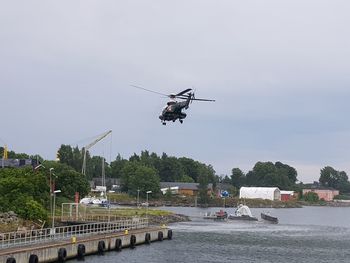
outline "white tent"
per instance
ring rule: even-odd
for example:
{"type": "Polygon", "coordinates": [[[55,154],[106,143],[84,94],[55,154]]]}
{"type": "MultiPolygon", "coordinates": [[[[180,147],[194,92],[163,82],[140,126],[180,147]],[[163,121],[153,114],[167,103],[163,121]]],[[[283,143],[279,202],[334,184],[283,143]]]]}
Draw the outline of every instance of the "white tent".
{"type": "Polygon", "coordinates": [[[281,198],[280,189],[276,187],[241,187],[240,190],[240,198],[255,199],[260,199],[277,200],[281,200],[281,198]]]}

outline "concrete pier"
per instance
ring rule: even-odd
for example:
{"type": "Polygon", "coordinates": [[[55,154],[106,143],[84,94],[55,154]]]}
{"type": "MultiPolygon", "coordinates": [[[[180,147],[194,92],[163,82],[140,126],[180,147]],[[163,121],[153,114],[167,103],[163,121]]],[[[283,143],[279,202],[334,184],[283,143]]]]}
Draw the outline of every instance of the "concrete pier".
{"type": "Polygon", "coordinates": [[[118,251],[126,247],[133,247],[142,244],[149,244],[155,241],[161,241],[164,239],[172,239],[172,230],[167,228],[154,227],[140,229],[128,230],[116,233],[102,234],[80,237],[74,237],[74,236],[67,240],[58,240],[50,242],[35,244],[28,246],[0,249],[0,262],[13,263],[63,262],[68,259],[83,257],[90,254],[103,253],[107,251],[114,250],[118,251]]]}

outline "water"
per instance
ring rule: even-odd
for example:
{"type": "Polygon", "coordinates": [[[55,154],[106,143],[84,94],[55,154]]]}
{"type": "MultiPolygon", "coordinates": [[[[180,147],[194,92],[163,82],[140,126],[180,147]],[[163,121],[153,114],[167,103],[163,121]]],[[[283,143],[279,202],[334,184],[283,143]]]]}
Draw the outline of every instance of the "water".
{"type": "MultiPolygon", "coordinates": [[[[173,240],[153,243],[149,246],[145,245],[139,246],[134,249],[124,249],[120,252],[109,252],[102,256],[87,256],[85,262],[97,262],[101,263],[116,262],[226,262],[319,262],[350,262],[350,208],[316,207],[308,207],[296,209],[251,209],[254,216],[260,217],[260,212],[269,211],[273,215],[278,217],[280,223],[276,225],[263,222],[239,222],[235,221],[221,222],[202,219],[200,215],[210,211],[216,211],[220,208],[201,209],[197,208],[179,208],[166,207],[165,209],[191,216],[193,221],[175,224],[171,226],[174,234],[173,240]]],[[[229,213],[233,213],[234,209],[225,209],[229,213]]]]}

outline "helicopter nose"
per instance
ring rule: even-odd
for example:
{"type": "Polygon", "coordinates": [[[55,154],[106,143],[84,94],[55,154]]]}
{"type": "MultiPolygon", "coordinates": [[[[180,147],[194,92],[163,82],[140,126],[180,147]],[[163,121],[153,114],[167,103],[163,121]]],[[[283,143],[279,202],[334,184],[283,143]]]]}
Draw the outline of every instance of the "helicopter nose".
{"type": "Polygon", "coordinates": [[[159,119],[162,120],[164,120],[164,117],[161,115],[159,115],[159,119]]]}

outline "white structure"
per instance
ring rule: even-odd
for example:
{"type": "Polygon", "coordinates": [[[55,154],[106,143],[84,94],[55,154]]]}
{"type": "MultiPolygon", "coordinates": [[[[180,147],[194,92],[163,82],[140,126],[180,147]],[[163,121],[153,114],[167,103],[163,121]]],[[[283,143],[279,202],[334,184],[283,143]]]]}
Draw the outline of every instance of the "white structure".
{"type": "Polygon", "coordinates": [[[178,194],[179,187],[177,186],[173,187],[169,187],[163,188],[160,189],[163,195],[167,193],[169,190],[171,193],[172,194],[178,194]]]}
{"type": "Polygon", "coordinates": [[[237,208],[235,212],[235,215],[238,216],[246,216],[253,217],[253,216],[248,206],[240,204],[237,208]]]}
{"type": "Polygon", "coordinates": [[[281,200],[281,196],[280,189],[276,187],[241,187],[240,190],[240,198],[255,199],[260,199],[277,200],[281,200]]]}

